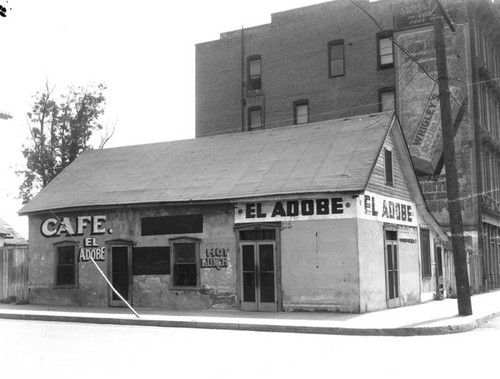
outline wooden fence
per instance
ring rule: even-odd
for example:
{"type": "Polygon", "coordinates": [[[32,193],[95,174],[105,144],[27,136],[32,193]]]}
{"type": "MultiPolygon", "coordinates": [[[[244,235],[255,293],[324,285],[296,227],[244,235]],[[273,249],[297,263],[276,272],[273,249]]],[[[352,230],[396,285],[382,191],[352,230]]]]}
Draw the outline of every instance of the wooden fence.
{"type": "Polygon", "coordinates": [[[28,246],[10,246],[8,247],[0,247],[0,302],[28,302],[28,246]]]}

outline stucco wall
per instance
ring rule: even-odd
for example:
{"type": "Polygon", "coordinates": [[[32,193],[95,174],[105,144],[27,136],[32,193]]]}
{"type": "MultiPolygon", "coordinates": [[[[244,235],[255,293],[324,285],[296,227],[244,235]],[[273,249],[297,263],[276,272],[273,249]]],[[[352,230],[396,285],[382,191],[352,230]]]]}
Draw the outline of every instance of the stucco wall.
{"type": "Polygon", "coordinates": [[[357,259],[356,224],[355,219],[337,219],[339,220],[301,221],[292,222],[285,226],[281,234],[281,262],[283,305],[284,311],[303,310],[351,312],[359,312],[359,271],[357,259]]]}
{"type": "MultiPolygon", "coordinates": [[[[419,237],[417,228],[400,226],[398,232],[399,261],[400,277],[400,293],[401,305],[408,305],[420,302],[420,291],[421,293],[420,280],[421,276],[420,271],[420,248],[419,237]]],[[[431,243],[431,257],[432,255],[432,242],[431,243]]],[[[430,238],[432,240],[432,232],[430,238]]]]}
{"type": "Polygon", "coordinates": [[[359,238],[358,242],[360,274],[360,312],[366,312],[378,310],[386,308],[385,262],[384,251],[383,223],[358,219],[357,224],[359,238]]]}
{"type": "MultiPolygon", "coordinates": [[[[387,301],[385,254],[384,223],[376,222],[358,219],[359,243],[360,279],[360,304],[361,312],[369,312],[388,308],[387,301]]],[[[408,305],[420,302],[421,285],[420,280],[420,246],[418,237],[417,228],[408,226],[392,225],[390,230],[396,230],[398,234],[399,293],[400,305],[408,305]]]]}
{"type": "MultiPolygon", "coordinates": [[[[208,248],[224,248],[227,255],[227,267],[213,268],[200,268],[200,290],[170,289],[170,275],[134,275],[132,279],[131,302],[136,307],[159,307],[171,309],[234,309],[236,305],[235,241],[233,227],[234,216],[232,208],[225,206],[200,207],[168,208],[161,207],[153,208],[126,208],[118,210],[83,211],[76,213],[57,214],[61,217],[69,217],[71,223],[79,216],[106,215],[106,234],[92,235],[98,246],[106,246],[106,242],[113,240],[122,240],[133,241],[135,247],[169,246],[169,239],[180,237],[192,237],[200,240],[200,258],[204,257],[208,248]],[[195,214],[203,214],[203,232],[178,235],[165,235],[141,236],[141,217],[195,214]]],[[[91,262],[78,262],[78,288],[54,288],[55,265],[54,261],[55,253],[54,244],[65,241],[71,242],[77,240],[81,245],[84,238],[91,236],[89,228],[85,229],[84,235],[71,237],[64,233],[59,236],[45,237],[40,232],[42,222],[48,218],[54,218],[53,214],[30,216],[30,226],[29,299],[30,303],[94,306],[107,306],[109,302],[109,289],[105,281],[91,262]]],[[[103,272],[109,273],[109,257],[104,261],[97,262],[103,272]]]]}

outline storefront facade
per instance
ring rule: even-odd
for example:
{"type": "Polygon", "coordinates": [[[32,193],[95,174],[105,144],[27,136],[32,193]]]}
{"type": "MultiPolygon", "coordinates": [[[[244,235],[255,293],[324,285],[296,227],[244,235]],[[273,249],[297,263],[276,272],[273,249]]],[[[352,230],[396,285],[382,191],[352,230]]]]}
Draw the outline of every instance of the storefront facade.
{"type": "MultiPolygon", "coordinates": [[[[177,188],[191,200],[96,205],[101,197],[81,203],[68,198],[57,210],[49,204],[55,192],[77,195],[78,188],[63,179],[48,188],[22,211],[30,216],[30,256],[29,269],[30,303],[93,306],[124,306],[123,302],[113,292],[96,266],[105,274],[115,289],[133,306],[185,310],[228,309],[251,311],[325,311],[360,313],[421,302],[435,296],[439,286],[439,258],[435,251],[446,237],[427,210],[413,173],[406,172],[411,165],[400,128],[395,119],[381,113],[378,117],[379,127],[374,129],[374,116],[348,125],[342,120],[353,139],[374,138],[373,145],[359,152],[359,159],[353,160],[330,144],[321,151],[321,142],[327,137],[334,141],[340,130],[333,121],[309,130],[297,128],[290,135],[285,128],[246,135],[213,137],[205,142],[219,152],[221,139],[229,146],[242,146],[242,140],[276,145],[278,137],[286,140],[296,162],[282,158],[286,152],[266,150],[270,169],[247,170],[239,183],[232,184],[227,193],[238,190],[240,195],[217,199],[206,195],[195,198],[191,195],[193,178],[177,188]],[[297,147],[305,143],[311,144],[322,160],[309,156],[307,163],[297,147]],[[301,132],[316,135],[309,142],[299,136],[301,132]],[[256,183],[254,192],[248,193],[249,183],[256,183]],[[278,166],[280,176],[269,173],[278,166]],[[345,155],[350,162],[337,162],[345,155]]],[[[226,162],[221,168],[216,161],[199,172],[208,177],[217,177],[218,183],[228,183],[226,162]]],[[[73,167],[71,178],[77,177],[91,185],[92,176],[82,178],[88,154],[73,167]]],[[[110,150],[102,169],[130,153],[110,150]]],[[[234,166],[247,161],[250,155],[239,149],[229,164],[234,166]]],[[[169,177],[163,172],[162,180],[180,182],[180,176],[169,177]]],[[[119,196],[125,197],[129,191],[125,187],[119,196]]],[[[195,179],[199,182],[204,180],[200,173],[195,179]]],[[[105,177],[101,171],[91,175],[105,177]]],[[[101,185],[101,195],[107,186],[101,185]]]]}

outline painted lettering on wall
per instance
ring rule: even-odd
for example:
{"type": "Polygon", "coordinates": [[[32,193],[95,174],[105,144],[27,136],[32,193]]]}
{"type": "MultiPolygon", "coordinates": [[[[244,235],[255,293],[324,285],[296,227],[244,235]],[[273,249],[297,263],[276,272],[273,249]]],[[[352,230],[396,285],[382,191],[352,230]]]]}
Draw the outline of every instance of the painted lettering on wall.
{"type": "Polygon", "coordinates": [[[84,238],[83,246],[85,247],[80,248],[79,255],[79,262],[85,261],[89,261],[91,258],[95,261],[106,261],[106,247],[99,247],[99,245],[94,237],[84,238]]]}
{"type": "Polygon", "coordinates": [[[369,218],[376,218],[382,221],[388,221],[394,223],[412,225],[416,225],[415,206],[414,204],[403,200],[395,199],[367,192],[363,196],[361,201],[363,204],[363,213],[360,217],[369,216],[369,218]]]}
{"type": "Polygon", "coordinates": [[[222,268],[228,268],[228,263],[227,256],[230,249],[220,248],[206,248],[205,251],[205,257],[201,258],[201,268],[216,268],[218,271],[222,268]]]}
{"type": "MultiPolygon", "coordinates": [[[[405,134],[408,138],[408,142],[415,170],[431,175],[438,173],[443,150],[442,143],[441,120],[438,89],[433,81],[429,79],[428,72],[436,76],[436,65],[433,29],[416,28],[398,34],[397,42],[407,50],[404,54],[400,48],[394,51],[400,68],[396,74],[396,78],[404,90],[405,101],[400,104],[400,115],[401,122],[405,127],[405,134]],[[416,66],[414,59],[419,62],[416,66]]],[[[467,44],[465,40],[466,33],[461,26],[457,26],[457,32],[445,31],[445,39],[449,76],[456,78],[450,86],[451,96],[457,100],[452,102],[452,118],[455,120],[467,96],[465,89],[468,80],[459,73],[466,71],[465,61],[462,57],[466,54],[465,48],[467,44]]],[[[426,11],[417,9],[405,11],[406,16],[414,15],[415,20],[426,20],[430,22],[428,9],[432,10],[435,5],[432,1],[426,0],[426,11]]],[[[408,8],[412,8],[414,3],[417,8],[424,3],[411,1],[408,8]]],[[[460,125],[463,129],[468,122],[465,118],[460,125]]]]}
{"type": "Polygon", "coordinates": [[[355,213],[353,209],[349,209],[352,203],[347,202],[341,197],[332,197],[330,198],[307,199],[267,202],[259,202],[242,204],[237,206],[236,218],[236,222],[274,221],[277,220],[299,220],[325,218],[337,218],[349,216],[355,217],[355,213]]]}
{"type": "Polygon", "coordinates": [[[112,234],[112,229],[106,230],[106,215],[99,215],[97,216],[82,216],[74,218],[72,223],[69,217],[63,217],[61,221],[56,218],[48,218],[43,221],[41,225],[41,234],[45,237],[58,237],[62,235],[77,236],[83,235],[85,231],[89,230],[91,235],[101,235],[107,233],[112,234]]]}

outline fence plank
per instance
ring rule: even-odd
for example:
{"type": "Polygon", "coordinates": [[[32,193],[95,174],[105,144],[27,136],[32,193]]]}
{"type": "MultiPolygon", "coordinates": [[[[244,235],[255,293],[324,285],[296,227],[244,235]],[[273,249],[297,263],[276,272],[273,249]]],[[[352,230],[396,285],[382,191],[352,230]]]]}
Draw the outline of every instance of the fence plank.
{"type": "Polygon", "coordinates": [[[0,301],[7,301],[24,302],[28,300],[28,247],[22,246],[10,246],[0,248],[0,273],[2,277],[0,283],[0,301]]]}

